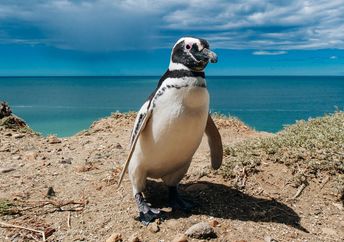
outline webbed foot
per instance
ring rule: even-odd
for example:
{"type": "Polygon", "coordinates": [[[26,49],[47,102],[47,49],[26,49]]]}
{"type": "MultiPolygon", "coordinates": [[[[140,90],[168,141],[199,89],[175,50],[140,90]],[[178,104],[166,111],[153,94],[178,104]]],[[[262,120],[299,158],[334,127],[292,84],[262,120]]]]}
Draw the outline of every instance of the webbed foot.
{"type": "Polygon", "coordinates": [[[138,193],[135,195],[135,199],[140,213],[139,214],[139,218],[142,223],[147,226],[149,223],[160,217],[160,211],[157,209],[151,208],[145,201],[143,197],[142,193],[138,193]]]}
{"type": "Polygon", "coordinates": [[[191,211],[195,206],[196,205],[192,202],[185,199],[181,198],[178,192],[177,187],[169,187],[169,205],[172,209],[172,211],[179,210],[180,210],[187,213],[191,212],[191,211]]]}

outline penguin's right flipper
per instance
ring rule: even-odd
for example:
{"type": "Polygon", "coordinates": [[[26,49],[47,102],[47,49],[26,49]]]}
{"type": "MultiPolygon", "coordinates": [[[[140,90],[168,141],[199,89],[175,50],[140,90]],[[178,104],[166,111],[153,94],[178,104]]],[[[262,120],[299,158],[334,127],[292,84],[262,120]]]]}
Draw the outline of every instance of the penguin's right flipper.
{"type": "Polygon", "coordinates": [[[208,138],[209,147],[210,147],[211,160],[211,164],[213,169],[217,169],[221,166],[223,158],[223,149],[221,137],[219,132],[210,114],[209,113],[205,131],[205,132],[208,138]]]}
{"type": "Polygon", "coordinates": [[[135,148],[137,142],[140,135],[144,129],[147,123],[151,116],[153,109],[151,104],[151,100],[147,100],[144,104],[139,111],[135,121],[134,129],[132,131],[130,142],[130,150],[128,156],[121,173],[120,176],[118,183],[118,187],[119,187],[123,179],[125,173],[127,169],[131,158],[135,148]]]}

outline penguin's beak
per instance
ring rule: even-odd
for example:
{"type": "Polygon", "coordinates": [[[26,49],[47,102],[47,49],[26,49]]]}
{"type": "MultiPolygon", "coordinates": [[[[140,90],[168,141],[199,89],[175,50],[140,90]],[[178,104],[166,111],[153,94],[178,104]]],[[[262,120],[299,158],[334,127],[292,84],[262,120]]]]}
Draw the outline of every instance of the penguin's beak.
{"type": "Polygon", "coordinates": [[[206,48],[205,47],[202,51],[203,56],[209,60],[210,60],[211,63],[217,63],[218,58],[216,54],[216,53],[213,52],[206,48]]]}

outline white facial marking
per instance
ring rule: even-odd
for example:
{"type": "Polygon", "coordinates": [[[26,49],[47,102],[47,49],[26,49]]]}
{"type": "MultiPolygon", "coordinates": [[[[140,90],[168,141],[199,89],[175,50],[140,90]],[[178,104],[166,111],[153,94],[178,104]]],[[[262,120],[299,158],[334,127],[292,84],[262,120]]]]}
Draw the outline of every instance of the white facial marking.
{"type": "MultiPolygon", "coordinates": [[[[202,48],[201,42],[198,39],[190,37],[183,37],[179,39],[173,47],[173,50],[180,42],[184,41],[185,45],[185,46],[190,45],[190,49],[186,49],[185,47],[184,51],[188,53],[194,60],[198,62],[198,60],[190,53],[191,48],[192,48],[193,44],[197,44],[198,48],[198,50],[201,50],[202,48]]],[[[172,55],[173,51],[172,49],[170,61],[169,68],[170,71],[175,70],[189,70],[189,68],[182,64],[178,63],[174,63],[172,60],[172,55]]]]}
{"type": "Polygon", "coordinates": [[[184,65],[180,63],[175,63],[171,61],[173,60],[171,60],[169,65],[169,69],[170,71],[177,70],[190,70],[189,68],[184,65]]]}

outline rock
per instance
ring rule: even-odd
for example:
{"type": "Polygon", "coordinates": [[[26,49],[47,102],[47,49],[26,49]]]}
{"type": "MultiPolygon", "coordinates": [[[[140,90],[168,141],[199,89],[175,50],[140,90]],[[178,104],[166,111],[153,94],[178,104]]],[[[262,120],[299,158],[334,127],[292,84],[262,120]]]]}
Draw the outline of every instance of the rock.
{"type": "Polygon", "coordinates": [[[118,149],[122,149],[123,147],[118,143],[117,142],[116,148],[118,149]]]}
{"type": "Polygon", "coordinates": [[[72,158],[65,158],[67,159],[62,158],[62,160],[58,163],[65,164],[72,164],[72,158]]]}
{"type": "Polygon", "coordinates": [[[132,237],[131,235],[128,241],[131,242],[142,242],[136,235],[132,235],[132,237]]]}
{"type": "Polygon", "coordinates": [[[115,233],[111,235],[106,241],[107,242],[121,242],[123,241],[122,236],[122,235],[118,233],[115,233]]]}
{"type": "Polygon", "coordinates": [[[50,197],[57,195],[56,194],[53,188],[54,187],[49,187],[47,192],[47,196],[50,197]]]}
{"type": "Polygon", "coordinates": [[[158,223],[153,223],[149,225],[149,231],[153,232],[151,233],[156,233],[160,231],[160,229],[158,225],[156,224],[158,223]]]}
{"type": "Polygon", "coordinates": [[[16,155],[12,156],[12,159],[15,160],[20,160],[21,158],[21,156],[19,155],[16,155]]]}
{"type": "Polygon", "coordinates": [[[211,227],[215,227],[220,224],[219,223],[217,220],[216,220],[214,219],[210,221],[209,224],[211,227]]]}
{"type": "Polygon", "coordinates": [[[209,187],[206,184],[198,183],[190,185],[185,189],[185,191],[190,192],[196,192],[204,190],[205,190],[209,187]]]}
{"type": "Polygon", "coordinates": [[[47,137],[47,142],[50,144],[56,144],[61,143],[61,140],[55,136],[53,135],[51,135],[47,137]]]}
{"type": "Polygon", "coordinates": [[[192,238],[201,239],[215,238],[217,237],[214,230],[213,229],[208,223],[204,222],[200,222],[190,227],[185,233],[188,236],[192,238]]]}
{"type": "Polygon", "coordinates": [[[8,137],[12,136],[12,133],[8,132],[4,134],[4,135],[8,137]]]}
{"type": "Polygon", "coordinates": [[[274,239],[270,236],[265,236],[264,239],[265,242],[278,242],[278,241],[274,239]]]}
{"type": "Polygon", "coordinates": [[[183,234],[179,234],[171,241],[174,242],[188,242],[187,237],[183,234]]]}
{"type": "Polygon", "coordinates": [[[13,168],[9,167],[7,168],[0,168],[0,173],[6,173],[16,170],[16,168],[11,167],[13,168]]]}
{"type": "Polygon", "coordinates": [[[25,137],[25,135],[23,134],[14,134],[13,136],[14,138],[19,139],[25,137]]]}
{"type": "Polygon", "coordinates": [[[343,203],[333,203],[333,207],[334,206],[340,210],[343,210],[344,208],[343,203]]]}
{"type": "Polygon", "coordinates": [[[38,153],[33,151],[29,151],[25,153],[24,152],[23,159],[26,160],[32,161],[36,160],[36,159],[38,155],[38,153]]]}

